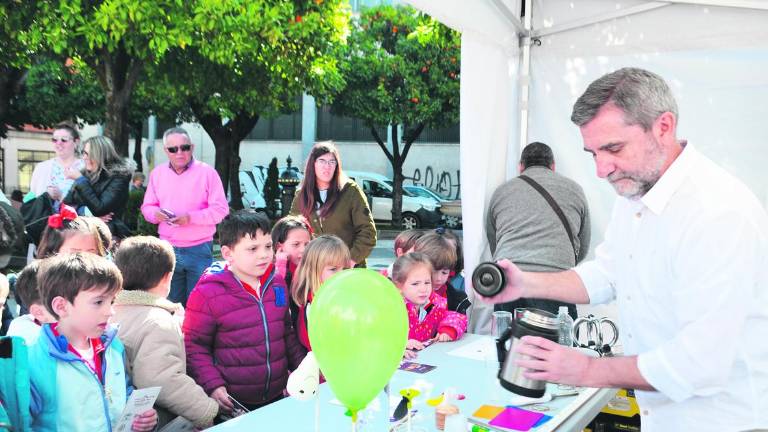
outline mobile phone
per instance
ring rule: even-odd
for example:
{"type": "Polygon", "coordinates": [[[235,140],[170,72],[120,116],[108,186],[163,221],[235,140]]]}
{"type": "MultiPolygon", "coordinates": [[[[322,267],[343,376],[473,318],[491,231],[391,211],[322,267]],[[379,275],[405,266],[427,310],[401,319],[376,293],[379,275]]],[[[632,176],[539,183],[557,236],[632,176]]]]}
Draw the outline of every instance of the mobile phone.
{"type": "Polygon", "coordinates": [[[230,395],[228,393],[227,397],[232,401],[235,406],[236,411],[242,411],[242,413],[247,413],[251,411],[244,406],[238,401],[230,395]]]}
{"type": "Polygon", "coordinates": [[[176,216],[176,214],[172,211],[168,209],[162,208],[159,211],[163,214],[169,219],[177,217],[176,216]]]}

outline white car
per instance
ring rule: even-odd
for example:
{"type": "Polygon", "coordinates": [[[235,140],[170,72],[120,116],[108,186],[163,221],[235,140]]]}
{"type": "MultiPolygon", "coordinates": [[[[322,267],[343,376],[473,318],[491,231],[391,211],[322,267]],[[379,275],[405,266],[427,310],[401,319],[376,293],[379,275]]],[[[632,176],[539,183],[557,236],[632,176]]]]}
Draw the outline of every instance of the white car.
{"type": "MultiPolygon", "coordinates": [[[[353,171],[345,171],[345,174],[355,181],[361,187],[368,198],[374,220],[391,222],[393,188],[390,184],[391,180],[385,176],[377,173],[353,171]]],[[[412,229],[439,225],[443,216],[439,212],[440,205],[430,198],[419,197],[403,189],[402,204],[402,220],[404,229],[412,229]]]]}
{"type": "Polygon", "coordinates": [[[408,185],[404,185],[403,188],[417,196],[428,197],[434,199],[436,203],[441,204],[441,211],[446,227],[453,229],[460,228],[462,224],[461,207],[461,200],[450,200],[443,197],[433,190],[424,186],[408,185]]]}

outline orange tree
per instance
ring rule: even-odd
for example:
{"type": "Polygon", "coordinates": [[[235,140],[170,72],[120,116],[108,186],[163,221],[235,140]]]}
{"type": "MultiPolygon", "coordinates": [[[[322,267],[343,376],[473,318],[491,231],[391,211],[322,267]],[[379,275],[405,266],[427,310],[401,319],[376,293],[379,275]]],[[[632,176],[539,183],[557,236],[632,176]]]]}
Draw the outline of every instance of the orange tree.
{"type": "Polygon", "coordinates": [[[343,82],[337,66],[337,52],[348,34],[349,15],[345,0],[286,1],[282,0],[258,1],[243,2],[249,12],[241,13],[235,2],[220,2],[210,6],[209,16],[196,18],[200,29],[212,28],[209,38],[184,49],[177,48],[169,52],[161,64],[165,82],[165,93],[187,109],[179,117],[199,122],[211,138],[216,149],[215,167],[230,195],[230,206],[242,208],[239,178],[240,144],[261,118],[293,112],[297,109],[297,97],[306,91],[322,101],[329,101],[342,86],[343,82]],[[219,50],[221,46],[232,47],[224,51],[219,50]]]}
{"type": "Polygon", "coordinates": [[[409,7],[381,6],[364,10],[354,22],[347,46],[344,51],[342,66],[346,87],[334,100],[332,109],[335,113],[362,119],[391,164],[394,172],[394,191],[392,211],[393,223],[401,225],[403,166],[412,145],[419,137],[425,127],[444,127],[458,122],[459,107],[460,34],[409,7]],[[377,125],[391,127],[392,143],[391,151],[377,131],[377,125]],[[398,135],[398,125],[404,126],[402,140],[398,135]]]}

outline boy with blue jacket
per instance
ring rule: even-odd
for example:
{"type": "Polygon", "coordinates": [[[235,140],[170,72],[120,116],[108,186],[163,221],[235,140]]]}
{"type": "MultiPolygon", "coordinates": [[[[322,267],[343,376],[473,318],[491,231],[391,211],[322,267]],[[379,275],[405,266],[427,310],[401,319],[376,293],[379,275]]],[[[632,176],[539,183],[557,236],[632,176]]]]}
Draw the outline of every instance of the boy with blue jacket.
{"type": "MultiPolygon", "coordinates": [[[[115,296],[122,286],[122,276],[115,265],[102,257],[85,253],[77,253],[52,257],[41,261],[38,278],[38,287],[45,306],[59,322],[43,325],[39,339],[29,350],[30,367],[32,429],[36,431],[111,431],[125,407],[131,388],[124,364],[124,347],[116,336],[117,330],[109,326],[108,321],[113,314],[112,305],[115,296]]],[[[137,432],[153,430],[157,422],[155,409],[151,409],[136,418],[131,429],[137,432]]]]}

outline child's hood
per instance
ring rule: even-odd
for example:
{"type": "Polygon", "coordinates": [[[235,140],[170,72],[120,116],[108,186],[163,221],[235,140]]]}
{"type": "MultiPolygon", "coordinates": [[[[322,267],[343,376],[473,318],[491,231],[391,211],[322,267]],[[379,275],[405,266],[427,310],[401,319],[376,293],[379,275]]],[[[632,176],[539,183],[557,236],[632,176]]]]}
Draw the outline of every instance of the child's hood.
{"type": "MultiPolygon", "coordinates": [[[[50,324],[44,324],[41,330],[41,337],[48,347],[49,354],[56,359],[63,361],[80,361],[79,357],[68,350],[69,343],[66,337],[62,335],[56,336],[51,328],[50,324]]],[[[118,327],[110,324],[100,338],[103,348],[106,350],[116,338],[118,331],[118,327]]]]}

